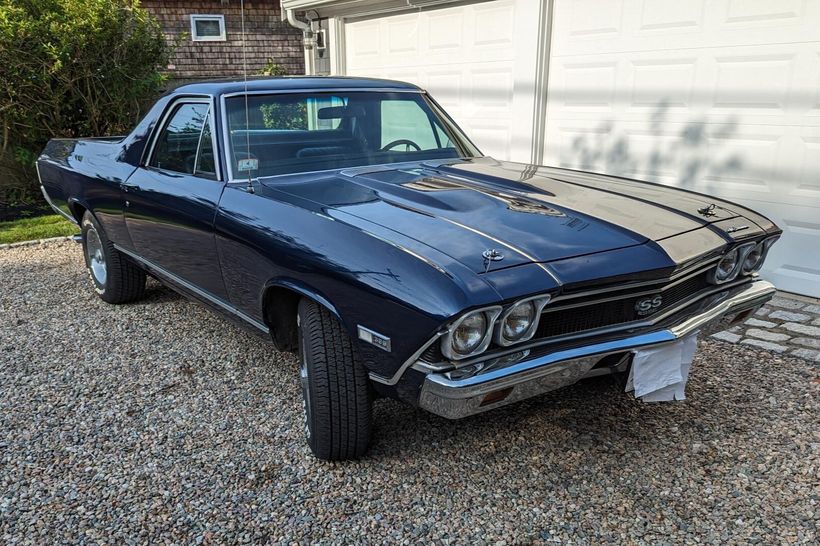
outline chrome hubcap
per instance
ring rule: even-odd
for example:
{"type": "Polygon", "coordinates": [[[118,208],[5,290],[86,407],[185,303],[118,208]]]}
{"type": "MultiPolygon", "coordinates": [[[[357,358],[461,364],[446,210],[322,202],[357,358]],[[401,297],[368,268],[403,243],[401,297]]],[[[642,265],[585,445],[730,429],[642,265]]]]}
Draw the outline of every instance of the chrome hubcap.
{"type": "Polygon", "coordinates": [[[88,264],[91,272],[95,280],[102,286],[104,286],[107,278],[107,268],[102,246],[99,236],[95,229],[91,227],[86,234],[86,252],[88,264]]]}

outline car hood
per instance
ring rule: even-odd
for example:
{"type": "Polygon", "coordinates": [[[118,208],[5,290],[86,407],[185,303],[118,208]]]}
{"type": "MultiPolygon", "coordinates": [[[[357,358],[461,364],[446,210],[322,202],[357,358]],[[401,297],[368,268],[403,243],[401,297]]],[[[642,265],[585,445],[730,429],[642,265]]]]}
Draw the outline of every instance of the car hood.
{"type": "MultiPolygon", "coordinates": [[[[502,162],[483,158],[456,163],[430,163],[389,165],[351,169],[290,184],[268,182],[271,186],[319,204],[340,214],[362,219],[425,244],[454,258],[479,274],[528,263],[547,263],[641,245],[653,246],[653,253],[661,254],[656,243],[680,234],[709,227],[720,246],[731,239],[717,225],[741,216],[732,205],[696,194],[663,186],[576,171],[502,162]],[[496,260],[486,260],[487,252],[495,254],[496,260]]],[[[743,218],[757,234],[762,229],[747,216],[743,218]]]]}

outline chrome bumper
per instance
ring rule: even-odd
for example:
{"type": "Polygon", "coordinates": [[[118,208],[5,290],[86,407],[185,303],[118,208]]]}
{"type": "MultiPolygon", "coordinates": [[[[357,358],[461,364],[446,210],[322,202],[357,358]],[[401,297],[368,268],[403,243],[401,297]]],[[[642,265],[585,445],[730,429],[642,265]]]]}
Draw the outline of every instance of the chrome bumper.
{"type": "Polygon", "coordinates": [[[696,332],[706,334],[724,329],[737,320],[742,320],[772,298],[776,288],[769,282],[757,280],[750,284],[717,293],[683,311],[684,318],[662,329],[625,338],[556,351],[528,359],[526,355],[515,361],[514,355],[483,362],[480,366],[471,367],[474,373],[467,370],[455,370],[442,373],[429,373],[422,387],[419,403],[422,408],[447,418],[457,419],[499,407],[572,384],[590,373],[593,367],[605,356],[632,351],[640,348],[673,342],[696,332]]]}

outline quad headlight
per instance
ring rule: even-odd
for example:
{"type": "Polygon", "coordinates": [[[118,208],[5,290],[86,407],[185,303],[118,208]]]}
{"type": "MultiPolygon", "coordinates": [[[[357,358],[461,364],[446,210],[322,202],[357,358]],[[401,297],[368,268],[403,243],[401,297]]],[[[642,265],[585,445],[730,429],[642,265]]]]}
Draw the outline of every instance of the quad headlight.
{"type": "Polygon", "coordinates": [[[494,339],[500,346],[506,346],[532,338],[537,328],[541,312],[550,299],[548,295],[533,297],[518,301],[508,308],[501,316],[496,326],[494,339]]]}
{"type": "Polygon", "coordinates": [[[762,266],[770,248],[779,238],[778,236],[768,238],[754,246],[752,250],[748,252],[742,267],[742,273],[745,275],[758,271],[762,266]]]}
{"type": "Polygon", "coordinates": [[[739,274],[748,275],[760,269],[772,244],[779,238],[777,236],[769,238],[757,243],[746,243],[738,246],[727,252],[718,262],[714,270],[712,271],[711,280],[714,284],[721,284],[734,280],[739,274]]]}
{"type": "Polygon", "coordinates": [[[734,248],[723,256],[718,263],[714,271],[714,278],[715,284],[719,284],[727,282],[733,279],[737,274],[739,268],[740,258],[740,248],[734,248]]]}
{"type": "Polygon", "coordinates": [[[459,360],[480,354],[488,347],[492,338],[493,327],[495,322],[502,310],[502,306],[492,306],[467,313],[451,324],[441,342],[442,355],[451,360],[459,360]]]}
{"type": "Polygon", "coordinates": [[[540,295],[519,300],[505,309],[500,306],[492,306],[472,311],[463,315],[449,325],[441,340],[441,349],[443,356],[452,361],[460,360],[479,355],[487,349],[492,341],[501,346],[507,346],[531,339],[536,331],[541,313],[544,307],[550,300],[550,295],[540,295]]]}
{"type": "Polygon", "coordinates": [[[763,243],[762,242],[755,245],[747,254],[742,266],[742,274],[748,274],[759,269],[762,265],[764,249],[763,243]]]}

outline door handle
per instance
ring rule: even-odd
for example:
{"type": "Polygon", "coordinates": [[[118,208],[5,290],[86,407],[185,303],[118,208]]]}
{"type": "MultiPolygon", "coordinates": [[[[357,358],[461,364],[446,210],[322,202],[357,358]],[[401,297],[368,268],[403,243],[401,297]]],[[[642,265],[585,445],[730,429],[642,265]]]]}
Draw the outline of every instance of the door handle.
{"type": "Polygon", "coordinates": [[[139,190],[139,187],[133,184],[121,183],[120,185],[120,189],[125,193],[127,193],[132,190],[139,190]]]}

